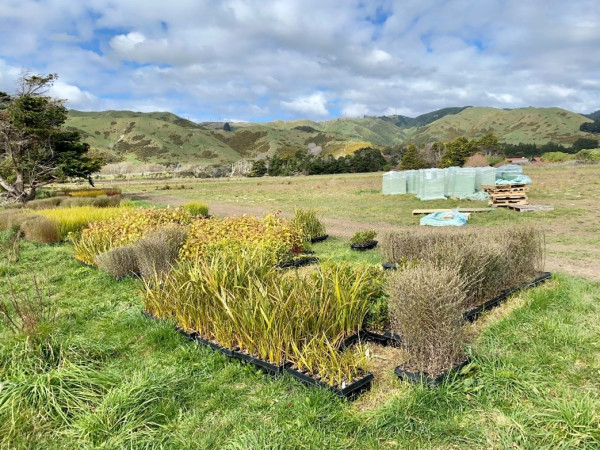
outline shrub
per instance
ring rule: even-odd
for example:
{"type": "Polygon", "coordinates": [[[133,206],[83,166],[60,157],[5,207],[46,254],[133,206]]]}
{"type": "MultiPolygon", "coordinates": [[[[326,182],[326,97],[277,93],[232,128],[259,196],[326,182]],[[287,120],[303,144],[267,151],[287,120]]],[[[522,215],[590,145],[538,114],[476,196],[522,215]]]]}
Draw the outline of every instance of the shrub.
{"type": "Polygon", "coordinates": [[[305,241],[308,241],[312,238],[326,234],[326,229],[323,223],[319,219],[317,211],[311,208],[307,209],[295,208],[293,217],[291,223],[294,228],[298,229],[305,241]]]}
{"type": "Polygon", "coordinates": [[[190,223],[191,219],[188,213],[180,209],[156,209],[92,208],[96,211],[105,212],[119,211],[113,216],[108,215],[105,220],[94,221],[79,235],[72,236],[76,258],[88,264],[93,264],[96,256],[113,248],[134,243],[146,236],[156,229],[170,223],[184,225],[190,223]]]}
{"type": "Polygon", "coordinates": [[[586,149],[578,152],[575,156],[575,158],[579,161],[592,162],[596,162],[600,161],[600,149],[586,149]]]}
{"type": "Polygon", "coordinates": [[[479,230],[455,229],[428,229],[420,228],[409,231],[395,232],[388,232],[383,235],[382,249],[386,262],[403,263],[407,261],[428,262],[445,267],[456,267],[465,283],[468,306],[474,306],[500,293],[502,290],[532,279],[542,271],[544,266],[545,245],[543,232],[528,226],[489,228],[483,234],[479,230]]]}
{"type": "Polygon", "coordinates": [[[20,230],[25,239],[32,242],[43,243],[54,243],[60,241],[60,237],[56,223],[42,216],[33,215],[28,217],[26,220],[21,223],[20,230]]]}
{"type": "Polygon", "coordinates": [[[184,227],[173,225],[156,230],[136,243],[134,247],[138,262],[139,272],[142,277],[148,278],[156,274],[160,276],[168,272],[175,263],[182,245],[186,238],[187,233],[184,227]]]}
{"type": "Polygon", "coordinates": [[[94,198],[92,204],[94,206],[100,208],[113,207],[117,207],[120,205],[121,197],[120,195],[113,195],[109,196],[105,195],[101,195],[94,198]]]}
{"type": "Polygon", "coordinates": [[[131,246],[124,246],[114,248],[97,256],[95,261],[97,266],[103,270],[104,270],[116,278],[120,278],[129,275],[139,274],[139,270],[137,256],[135,249],[131,246]]]}
{"type": "Polygon", "coordinates": [[[11,230],[16,232],[19,231],[21,223],[27,218],[27,215],[22,212],[24,211],[11,209],[9,210],[4,210],[0,211],[0,231],[11,230]]]}
{"type": "Polygon", "coordinates": [[[183,209],[189,213],[192,217],[201,216],[208,216],[209,210],[208,206],[206,204],[198,202],[190,202],[183,205],[183,209]]]}
{"type": "Polygon", "coordinates": [[[254,217],[231,217],[223,219],[195,220],[190,226],[188,237],[181,250],[180,255],[183,259],[194,259],[203,254],[213,246],[222,242],[241,247],[257,247],[268,252],[273,263],[280,262],[290,258],[290,253],[299,253],[303,248],[303,240],[298,230],[282,219],[274,215],[270,214],[261,219],[254,217]]]}
{"type": "Polygon", "coordinates": [[[61,207],[66,208],[74,208],[88,206],[93,206],[94,198],[82,197],[81,198],[77,197],[66,197],[61,203],[61,207]]]}
{"type": "Polygon", "coordinates": [[[58,207],[62,201],[69,197],[51,197],[49,198],[38,199],[30,201],[26,204],[27,208],[35,210],[44,209],[49,209],[58,207]]]}
{"type": "Polygon", "coordinates": [[[463,279],[456,268],[442,267],[429,262],[407,269],[398,271],[389,277],[389,310],[392,331],[403,336],[402,345],[409,355],[408,370],[424,373],[431,377],[435,377],[465,359],[464,346],[466,339],[462,317],[466,299],[463,279]]]}
{"type": "Polygon", "coordinates": [[[121,190],[113,188],[109,188],[105,189],[90,189],[70,190],[66,190],[65,194],[72,197],[87,197],[110,196],[114,196],[121,195],[121,190]]]}
{"type": "Polygon", "coordinates": [[[541,157],[541,161],[546,162],[562,162],[571,160],[575,158],[575,156],[573,155],[568,154],[564,152],[556,151],[558,152],[550,152],[544,153],[541,157]]]}
{"type": "Polygon", "coordinates": [[[362,231],[359,231],[354,234],[350,239],[350,243],[353,244],[364,244],[373,241],[377,234],[378,233],[374,230],[366,230],[362,231]]]}

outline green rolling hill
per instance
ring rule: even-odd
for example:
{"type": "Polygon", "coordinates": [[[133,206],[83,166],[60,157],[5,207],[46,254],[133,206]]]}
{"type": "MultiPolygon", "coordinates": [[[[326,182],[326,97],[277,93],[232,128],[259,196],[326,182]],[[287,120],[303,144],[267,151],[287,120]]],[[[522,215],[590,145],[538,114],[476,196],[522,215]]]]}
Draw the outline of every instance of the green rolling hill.
{"type": "Polygon", "coordinates": [[[338,156],[352,153],[360,148],[368,146],[385,147],[409,142],[422,143],[451,140],[461,136],[476,138],[493,132],[501,141],[511,143],[545,143],[549,141],[570,145],[577,139],[589,135],[578,130],[580,125],[592,119],[558,108],[526,108],[510,110],[478,107],[444,108],[413,118],[398,115],[392,116],[353,118],[343,118],[319,122],[307,121],[278,121],[267,123],[230,123],[231,131],[223,130],[223,123],[214,122],[197,124],[167,112],[142,113],[127,111],[83,112],[71,110],[66,125],[69,129],[80,131],[95,153],[102,155],[110,162],[154,163],[169,164],[177,163],[201,165],[231,163],[243,158],[250,159],[266,155],[290,155],[298,151],[305,152],[310,142],[320,146],[323,154],[338,156]]]}

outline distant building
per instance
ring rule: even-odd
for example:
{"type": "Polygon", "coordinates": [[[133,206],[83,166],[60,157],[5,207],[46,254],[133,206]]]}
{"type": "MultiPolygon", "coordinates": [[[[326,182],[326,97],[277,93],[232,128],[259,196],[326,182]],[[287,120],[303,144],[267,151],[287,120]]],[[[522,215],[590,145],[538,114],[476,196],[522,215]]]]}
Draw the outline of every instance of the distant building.
{"type": "Polygon", "coordinates": [[[508,163],[515,164],[521,164],[528,163],[530,162],[528,158],[524,157],[506,157],[505,161],[508,163]]]}

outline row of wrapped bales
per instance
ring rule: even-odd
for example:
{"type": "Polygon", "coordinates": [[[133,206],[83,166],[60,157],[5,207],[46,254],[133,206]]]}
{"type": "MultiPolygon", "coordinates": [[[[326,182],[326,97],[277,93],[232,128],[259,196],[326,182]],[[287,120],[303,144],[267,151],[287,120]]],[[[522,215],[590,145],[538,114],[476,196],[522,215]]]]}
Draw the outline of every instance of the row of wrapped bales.
{"type": "Polygon", "coordinates": [[[465,198],[481,190],[481,185],[495,185],[496,169],[492,167],[462,168],[458,167],[452,167],[445,169],[427,169],[389,172],[383,175],[383,194],[387,195],[396,194],[415,194],[421,200],[443,199],[449,197],[465,198]]]}

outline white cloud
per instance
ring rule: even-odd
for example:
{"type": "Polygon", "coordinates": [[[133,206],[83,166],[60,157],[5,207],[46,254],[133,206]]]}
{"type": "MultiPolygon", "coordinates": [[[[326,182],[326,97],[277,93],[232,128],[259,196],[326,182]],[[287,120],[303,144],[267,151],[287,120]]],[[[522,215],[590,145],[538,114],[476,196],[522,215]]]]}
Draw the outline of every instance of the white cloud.
{"type": "Polygon", "coordinates": [[[269,120],[279,118],[323,119],[335,110],[346,116],[378,115],[397,110],[415,115],[448,106],[481,105],[502,107],[555,106],[587,112],[600,108],[600,51],[600,2],[589,0],[548,0],[542,5],[520,0],[492,0],[485,2],[450,0],[343,2],[316,0],[212,0],[149,2],[145,0],[73,2],[69,0],[8,0],[0,2],[0,90],[13,91],[21,67],[40,73],[58,73],[65,84],[63,94],[72,96],[69,106],[84,108],[162,108],[193,117],[233,117],[249,120],[269,120]],[[385,23],[376,23],[377,10],[387,12],[385,23]]]}
{"type": "Polygon", "coordinates": [[[68,84],[59,80],[57,80],[48,93],[54,97],[67,100],[66,107],[73,109],[82,109],[84,110],[92,108],[97,104],[98,98],[92,94],[86,91],[83,91],[78,87],[74,85],[68,84]]]}
{"type": "Polygon", "coordinates": [[[326,106],[326,99],[322,91],[308,96],[300,97],[288,102],[282,100],[281,105],[286,109],[308,115],[327,116],[329,112],[326,106]]]}

